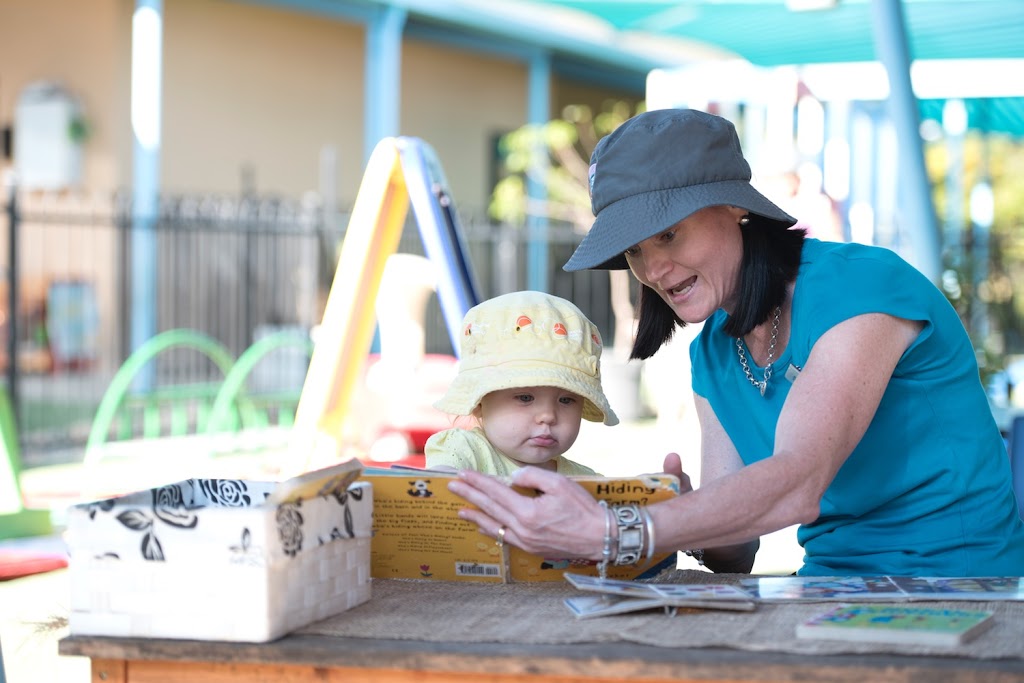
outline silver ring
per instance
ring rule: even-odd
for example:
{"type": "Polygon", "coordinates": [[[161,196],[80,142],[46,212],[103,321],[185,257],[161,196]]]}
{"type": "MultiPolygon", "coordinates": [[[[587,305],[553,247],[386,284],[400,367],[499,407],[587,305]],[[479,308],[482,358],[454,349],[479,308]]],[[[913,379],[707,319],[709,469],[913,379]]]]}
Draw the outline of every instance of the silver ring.
{"type": "Polygon", "coordinates": [[[499,548],[503,547],[505,543],[505,535],[507,530],[506,526],[503,525],[499,527],[497,534],[496,544],[499,548]]]}

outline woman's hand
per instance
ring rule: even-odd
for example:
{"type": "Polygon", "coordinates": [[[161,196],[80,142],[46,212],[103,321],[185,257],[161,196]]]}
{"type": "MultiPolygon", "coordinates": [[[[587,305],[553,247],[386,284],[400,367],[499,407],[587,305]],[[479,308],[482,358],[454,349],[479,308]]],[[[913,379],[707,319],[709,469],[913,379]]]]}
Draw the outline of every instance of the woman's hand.
{"type": "Polygon", "coordinates": [[[678,454],[673,452],[666,455],[663,465],[663,473],[676,476],[679,480],[680,484],[680,494],[689,492],[693,490],[690,478],[683,472],[682,467],[681,459],[678,454]]]}
{"type": "Polygon", "coordinates": [[[562,475],[534,467],[524,467],[512,475],[512,486],[537,491],[537,496],[524,496],[499,479],[470,470],[461,471],[458,478],[449,483],[448,488],[475,507],[459,510],[459,517],[477,525],[483,534],[497,539],[500,528],[505,527],[504,540],[532,554],[550,557],[601,560],[607,513],[587,491],[562,475]]]}

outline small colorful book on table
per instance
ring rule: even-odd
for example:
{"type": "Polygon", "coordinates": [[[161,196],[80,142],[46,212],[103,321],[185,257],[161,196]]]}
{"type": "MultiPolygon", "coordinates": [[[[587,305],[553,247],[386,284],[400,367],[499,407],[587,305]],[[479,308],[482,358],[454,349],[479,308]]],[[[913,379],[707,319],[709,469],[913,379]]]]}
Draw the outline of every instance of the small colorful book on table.
{"type": "Polygon", "coordinates": [[[983,610],[951,609],[934,607],[867,603],[843,605],[833,608],[798,625],[796,633],[799,638],[951,646],[965,643],[993,625],[993,612],[983,610]]]}
{"type": "Polygon", "coordinates": [[[740,584],[760,602],[807,602],[830,601],[849,603],[859,603],[868,601],[889,602],[922,601],[1024,601],[1024,577],[930,577],[848,576],[769,576],[765,577],[741,579],[740,584]]]}

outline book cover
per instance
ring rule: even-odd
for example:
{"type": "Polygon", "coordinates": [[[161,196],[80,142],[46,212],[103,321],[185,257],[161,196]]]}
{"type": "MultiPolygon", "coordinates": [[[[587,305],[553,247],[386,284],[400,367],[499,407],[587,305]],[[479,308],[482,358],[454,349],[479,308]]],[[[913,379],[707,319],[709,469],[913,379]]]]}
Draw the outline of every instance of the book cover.
{"type": "Polygon", "coordinates": [[[668,614],[672,614],[674,608],[655,598],[640,598],[621,595],[595,594],[586,594],[563,599],[564,603],[577,619],[582,619],[656,609],[662,609],[668,614]]]}
{"type": "Polygon", "coordinates": [[[827,577],[773,576],[767,577],[741,579],[740,584],[758,600],[767,602],[778,601],[804,601],[808,602],[819,601],[901,601],[906,599],[906,594],[888,577],[863,577],[859,576],[837,577],[827,577]]]}
{"type": "Polygon", "coordinates": [[[971,601],[1024,600],[1024,581],[1019,577],[892,577],[892,581],[912,600],[966,600],[971,601]]]}
{"type": "Polygon", "coordinates": [[[869,601],[897,602],[938,600],[947,601],[984,601],[1024,600],[1024,580],[1020,577],[975,577],[969,578],[863,576],[836,577],[813,576],[774,576],[742,579],[740,585],[759,601],[801,601],[805,602],[828,601],[862,602],[869,601]]]}
{"type": "Polygon", "coordinates": [[[935,608],[923,606],[889,605],[867,603],[838,606],[799,624],[795,633],[801,638],[873,642],[919,644],[942,646],[954,646],[968,641],[991,626],[993,622],[993,613],[989,611],[935,608]]]}
{"type": "Polygon", "coordinates": [[[734,586],[719,584],[690,584],[648,583],[628,580],[604,579],[594,576],[566,572],[563,577],[578,589],[606,598],[606,606],[613,611],[605,611],[599,602],[578,597],[566,599],[567,606],[578,616],[584,616],[578,611],[585,605],[589,607],[587,616],[600,616],[593,612],[618,613],[625,611],[634,611],[622,599],[637,600],[633,609],[647,609],[643,603],[651,602],[652,606],[675,607],[689,607],[743,611],[753,611],[757,605],[749,593],[734,586]]]}
{"type": "MultiPolygon", "coordinates": [[[[466,501],[447,490],[447,485],[456,473],[404,468],[365,468],[360,479],[372,482],[374,501],[371,575],[376,578],[405,578],[494,582],[560,581],[565,570],[597,575],[596,563],[532,555],[509,545],[498,547],[494,540],[480,533],[475,525],[458,517],[458,510],[467,506],[466,501]]],[[[671,475],[657,474],[632,477],[573,477],[592,494],[613,504],[637,503],[642,505],[669,499],[679,494],[679,480],[671,475]]],[[[675,553],[666,553],[636,566],[608,567],[609,577],[631,579],[662,568],[669,562],[674,566],[675,553]]]]}

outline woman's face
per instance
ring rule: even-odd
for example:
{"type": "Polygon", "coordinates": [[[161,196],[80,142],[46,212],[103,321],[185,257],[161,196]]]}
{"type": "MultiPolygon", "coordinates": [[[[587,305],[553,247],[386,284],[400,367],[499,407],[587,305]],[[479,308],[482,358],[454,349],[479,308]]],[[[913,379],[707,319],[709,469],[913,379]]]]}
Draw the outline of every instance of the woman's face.
{"type": "Polygon", "coordinates": [[[664,231],[647,239],[624,252],[633,275],[660,296],[685,323],[698,323],[704,321],[719,307],[731,312],[734,306],[743,249],[739,220],[747,211],[735,207],[715,206],[700,210],[664,231]]]}

